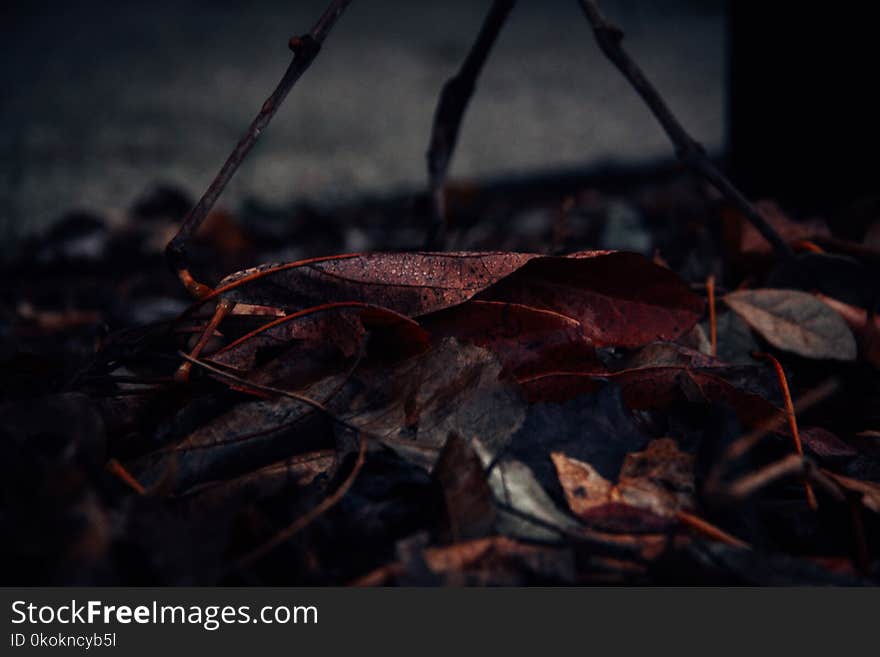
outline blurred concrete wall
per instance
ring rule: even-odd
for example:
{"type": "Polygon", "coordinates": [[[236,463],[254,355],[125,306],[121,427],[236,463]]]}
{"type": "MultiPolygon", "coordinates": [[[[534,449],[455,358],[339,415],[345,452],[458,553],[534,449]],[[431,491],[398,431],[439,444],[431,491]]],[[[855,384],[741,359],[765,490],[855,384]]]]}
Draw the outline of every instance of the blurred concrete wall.
{"type": "MultiPolygon", "coordinates": [[[[205,187],[290,60],[287,38],[307,30],[327,0],[245,2],[196,0],[59,2],[6,2],[2,44],[3,91],[0,108],[0,222],[15,233],[39,228],[72,207],[119,215],[151,181],[172,181],[196,195],[205,187]]],[[[436,98],[443,81],[456,70],[478,28],[490,0],[448,0],[432,2],[355,1],[221,201],[232,208],[247,194],[278,204],[301,198],[324,203],[368,193],[416,188],[424,183],[424,155],[436,98]]],[[[453,168],[454,177],[486,177],[612,161],[630,163],[670,156],[670,145],[632,91],[601,56],[575,0],[521,0],[491,59],[467,117],[453,168]]],[[[711,149],[720,149],[723,139],[724,29],[722,0],[653,2],[632,0],[605,1],[602,5],[627,31],[627,43],[686,124],[711,149]]]]}

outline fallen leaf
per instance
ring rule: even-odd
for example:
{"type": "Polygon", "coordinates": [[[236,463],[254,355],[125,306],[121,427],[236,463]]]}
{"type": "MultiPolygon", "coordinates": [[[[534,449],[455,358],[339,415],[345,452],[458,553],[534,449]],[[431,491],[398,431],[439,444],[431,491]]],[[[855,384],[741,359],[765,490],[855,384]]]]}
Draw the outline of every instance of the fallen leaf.
{"type": "Polygon", "coordinates": [[[639,254],[622,252],[602,253],[589,252],[564,258],[545,258],[533,260],[480,295],[483,300],[505,301],[556,312],[579,321],[584,336],[597,346],[635,347],[657,340],[673,340],[690,330],[701,317],[704,303],[676,274],[655,264],[639,254]]]}
{"type": "Polygon", "coordinates": [[[277,355],[280,350],[297,349],[295,354],[285,353],[285,358],[301,361],[308,358],[311,351],[328,346],[335,347],[341,356],[349,358],[359,353],[364,340],[369,332],[383,332],[383,342],[393,346],[404,357],[426,350],[429,341],[427,333],[412,320],[392,311],[359,303],[336,303],[311,308],[274,320],[245,335],[213,354],[210,360],[224,366],[246,371],[267,360],[267,354],[277,355]]]}
{"type": "Polygon", "coordinates": [[[224,297],[236,302],[273,306],[290,310],[297,310],[337,302],[358,302],[383,307],[408,316],[417,316],[462,303],[538,256],[531,254],[496,252],[479,253],[393,253],[355,254],[305,260],[291,263],[264,265],[232,274],[221,281],[218,287],[224,297]]]}
{"type": "Polygon", "coordinates": [[[863,358],[880,370],[880,316],[874,314],[869,321],[868,314],[866,310],[842,302],[836,299],[823,295],[817,295],[821,300],[835,310],[846,322],[859,338],[863,358]]]}
{"type": "Polygon", "coordinates": [[[766,369],[755,365],[741,366],[726,365],[711,357],[671,343],[660,343],[646,347],[618,364],[624,368],[616,371],[601,370],[592,372],[553,372],[520,379],[530,403],[549,402],[563,402],[598,390],[605,379],[620,387],[623,400],[627,408],[642,410],[662,408],[678,400],[701,402],[723,402],[733,407],[740,421],[747,426],[757,426],[772,416],[780,413],[781,400],[775,378],[769,375],[766,369]]]}
{"type": "Polygon", "coordinates": [[[558,313],[579,322],[583,336],[596,345],[635,346],[659,339],[673,339],[693,328],[702,313],[703,303],[676,274],[635,253],[588,251],[561,258],[532,254],[495,252],[355,254],[258,267],[233,274],[220,281],[216,294],[236,303],[275,307],[293,311],[326,304],[357,302],[382,307],[412,318],[461,304],[481,293],[483,301],[505,301],[558,313]]]}
{"type": "Polygon", "coordinates": [[[308,443],[296,440],[298,436],[310,433],[308,423],[324,421],[313,408],[300,401],[285,397],[239,403],[226,412],[201,426],[175,445],[137,460],[129,465],[140,481],[147,488],[158,485],[166,489],[180,493],[193,486],[207,481],[237,476],[309,447],[308,443]]]}
{"type": "Polygon", "coordinates": [[[458,306],[432,314],[422,319],[421,325],[437,337],[454,337],[490,350],[498,356],[507,372],[516,377],[532,375],[547,371],[573,371],[601,367],[594,348],[581,332],[579,322],[554,312],[510,303],[478,301],[472,300],[458,306]]]}
{"type": "Polygon", "coordinates": [[[616,484],[603,477],[590,464],[557,452],[550,454],[571,511],[593,526],[610,531],[662,531],[676,522],[676,512],[694,508],[694,457],[679,450],[674,440],[666,438],[652,441],[643,451],[627,454],[616,484]]]}
{"type": "Polygon", "coordinates": [[[340,418],[366,432],[406,458],[428,469],[432,468],[449,435],[454,434],[482,449],[493,457],[507,447],[513,435],[523,423],[526,404],[517,385],[501,378],[502,365],[490,351],[449,338],[442,340],[429,351],[392,366],[362,367],[352,374],[329,405],[340,418]]]}
{"type": "Polygon", "coordinates": [[[446,510],[452,542],[482,537],[493,532],[496,520],[496,513],[491,489],[487,481],[483,465],[478,455],[467,441],[452,433],[447,440],[432,471],[432,477],[439,482],[443,490],[446,510]]]}
{"type": "Polygon", "coordinates": [[[857,352],[855,340],[850,329],[831,307],[808,293],[791,290],[759,289],[733,292],[723,296],[725,303],[773,346],[810,358],[821,359],[854,360],[857,352]]]}

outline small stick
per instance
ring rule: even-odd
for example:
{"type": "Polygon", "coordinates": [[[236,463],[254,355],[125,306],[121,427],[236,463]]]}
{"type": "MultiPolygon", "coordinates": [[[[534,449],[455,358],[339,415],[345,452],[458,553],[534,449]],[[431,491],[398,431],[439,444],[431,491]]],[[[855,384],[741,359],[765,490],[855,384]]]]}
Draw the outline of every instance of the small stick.
{"type": "MultiPolygon", "coordinates": [[[[198,358],[222,321],[233,307],[234,303],[226,299],[221,299],[217,304],[214,314],[202,332],[200,337],[196,344],[190,352],[189,356],[194,359],[198,358]]],[[[182,383],[187,382],[191,374],[192,362],[186,361],[180,365],[174,376],[175,381],[182,383]]]]}
{"type": "Polygon", "coordinates": [[[446,209],[445,180],[455,148],[463,117],[475,88],[476,81],[506,19],[515,4],[515,0],[494,0],[475,42],[458,72],[446,82],[442,90],[434,116],[430,143],[427,156],[432,212],[431,224],[426,242],[426,248],[441,248],[446,236],[446,209]]]}
{"type": "Polygon", "coordinates": [[[166,247],[166,256],[170,265],[180,278],[187,290],[197,298],[201,298],[210,292],[210,288],[194,280],[187,267],[187,246],[194,233],[203,222],[244,159],[255,144],[296,82],[309,67],[319,52],[323,42],[351,0],[333,0],[307,35],[291,38],[289,45],[294,54],[293,59],[275,89],[266,101],[197,204],[186,216],[178,232],[166,247]]]}
{"type": "MultiPolygon", "coordinates": [[[[799,434],[794,406],[792,400],[786,376],[780,363],[775,357],[768,353],[755,353],[754,357],[762,359],[771,363],[774,368],[784,398],[786,415],[790,431],[792,435],[795,449],[798,455],[803,457],[803,449],[799,434]]],[[[805,478],[804,483],[807,500],[809,506],[813,511],[817,510],[818,506],[814,491],[809,481],[805,478]]]]}
{"type": "Polygon", "coordinates": [[[730,534],[720,528],[693,514],[682,511],[676,511],[676,517],[681,524],[694,531],[714,541],[724,543],[731,546],[743,549],[752,549],[749,544],[730,534]]]}
{"type": "Polygon", "coordinates": [[[803,457],[797,454],[789,454],[789,455],[739,479],[731,483],[726,492],[732,499],[741,500],[749,497],[757,491],[778,480],[793,474],[805,472],[803,457]]]}
{"type": "Polygon", "coordinates": [[[141,495],[146,495],[146,490],[140,482],[115,458],[111,458],[105,465],[105,469],[119,479],[138,494],[141,495]]]}
{"type": "MultiPolygon", "coordinates": [[[[724,461],[729,462],[742,457],[766,436],[779,428],[784,423],[786,418],[780,415],[774,414],[769,420],[763,423],[754,430],[729,445],[724,454],[724,461]]],[[[832,378],[825,381],[815,388],[810,390],[800,397],[795,405],[796,412],[804,412],[826,399],[836,392],[840,385],[837,379],[832,378]]]]}
{"type": "Polygon", "coordinates": [[[714,275],[710,275],[707,279],[706,283],[706,287],[708,298],[709,309],[711,353],[712,357],[717,357],[717,332],[716,315],[715,292],[715,279],[714,275]]]}
{"type": "Polygon", "coordinates": [[[718,190],[733,206],[739,210],[772,246],[778,255],[787,261],[795,255],[791,248],[748,200],[716,166],[708,157],[703,147],[686,131],[652,83],[648,80],[641,69],[622,46],[623,33],[621,29],[607,20],[593,0],[579,0],[582,9],[592,27],[599,47],[606,56],[622,73],[645,102],[674,145],[678,159],[684,164],[692,168],[718,190]]]}

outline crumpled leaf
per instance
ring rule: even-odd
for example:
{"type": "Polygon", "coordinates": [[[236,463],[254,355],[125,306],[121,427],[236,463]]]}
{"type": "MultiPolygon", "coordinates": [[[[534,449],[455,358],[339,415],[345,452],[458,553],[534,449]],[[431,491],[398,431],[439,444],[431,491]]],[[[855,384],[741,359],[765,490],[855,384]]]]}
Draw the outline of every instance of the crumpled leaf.
{"type": "Polygon", "coordinates": [[[856,356],[856,343],[851,331],[844,321],[826,304],[808,293],[792,290],[759,289],[733,292],[722,297],[728,306],[775,347],[807,357],[819,359],[854,360],[856,356]]]}
{"type": "Polygon", "coordinates": [[[431,468],[450,434],[455,434],[494,455],[505,448],[525,417],[525,404],[518,386],[501,378],[502,366],[491,352],[473,345],[462,344],[453,339],[444,339],[429,351],[390,367],[358,368],[333,399],[331,407],[342,419],[366,432],[403,456],[427,469],[431,468]]]}
{"type": "Polygon", "coordinates": [[[515,459],[507,458],[498,462],[491,470],[489,482],[496,499],[503,505],[500,509],[497,526],[500,533],[516,538],[547,542],[555,542],[563,538],[565,531],[576,531],[581,527],[574,519],[560,510],[541,485],[527,465],[515,459]]]}
{"type": "Polygon", "coordinates": [[[551,456],[570,509],[589,524],[611,530],[638,529],[660,531],[673,522],[678,511],[694,508],[694,457],[680,450],[674,440],[665,438],[652,441],[643,451],[631,453],[625,459],[616,484],[603,477],[588,463],[571,458],[560,452],[554,452],[551,456]]]}

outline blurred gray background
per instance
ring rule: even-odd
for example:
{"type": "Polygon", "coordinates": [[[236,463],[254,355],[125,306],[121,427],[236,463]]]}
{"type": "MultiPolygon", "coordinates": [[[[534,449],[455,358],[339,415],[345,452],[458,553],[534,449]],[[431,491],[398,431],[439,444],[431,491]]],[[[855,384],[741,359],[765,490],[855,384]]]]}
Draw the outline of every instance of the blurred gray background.
{"type": "MultiPolygon", "coordinates": [[[[327,0],[272,0],[250,3],[227,0],[158,0],[151,2],[6,2],[1,52],[3,88],[0,104],[0,225],[7,236],[40,230],[68,209],[84,209],[117,219],[150,182],[172,182],[196,196],[204,189],[289,62],[288,38],[307,31],[327,0]]],[[[424,184],[426,147],[435,103],[443,81],[457,69],[479,27],[490,0],[355,1],[220,201],[232,210],[248,195],[276,205],[303,199],[321,204],[345,201],[359,196],[415,190],[424,184]]],[[[575,0],[521,0],[491,57],[467,115],[452,170],[453,178],[483,179],[617,163],[631,164],[671,157],[671,147],[640,101],[598,50],[575,0]]],[[[720,150],[724,137],[724,0],[686,1],[604,0],[605,11],[626,30],[628,46],[689,129],[713,151],[720,150]]]]}

